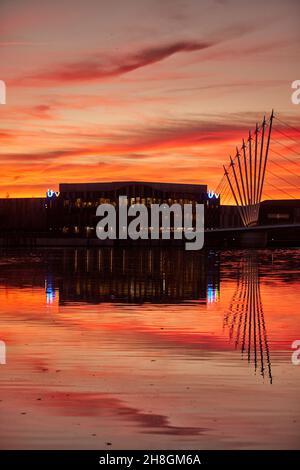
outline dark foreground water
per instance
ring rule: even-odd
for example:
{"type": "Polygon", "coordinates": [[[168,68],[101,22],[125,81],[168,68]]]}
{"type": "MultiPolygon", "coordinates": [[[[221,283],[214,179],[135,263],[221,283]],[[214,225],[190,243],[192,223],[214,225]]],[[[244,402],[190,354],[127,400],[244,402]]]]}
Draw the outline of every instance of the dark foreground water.
{"type": "Polygon", "coordinates": [[[84,448],[203,449],[300,448],[300,366],[292,363],[292,342],[300,338],[300,250],[217,252],[202,253],[163,249],[119,249],[76,250],[71,249],[29,252],[0,252],[0,335],[2,355],[6,352],[6,364],[0,365],[0,445],[2,449],[84,448]]]}

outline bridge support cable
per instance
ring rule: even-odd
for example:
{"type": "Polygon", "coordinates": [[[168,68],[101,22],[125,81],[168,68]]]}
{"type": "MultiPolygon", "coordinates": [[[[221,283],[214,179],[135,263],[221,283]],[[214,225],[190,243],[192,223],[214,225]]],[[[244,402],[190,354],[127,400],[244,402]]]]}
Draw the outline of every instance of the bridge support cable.
{"type": "MultiPolygon", "coordinates": [[[[270,153],[271,152],[280,157],[283,159],[284,159],[290,163],[291,163],[298,167],[299,169],[299,163],[296,162],[277,151],[273,150],[275,149],[270,149],[270,153]]],[[[300,154],[299,155],[300,157],[300,154]]]]}
{"type": "Polygon", "coordinates": [[[274,116],[275,119],[282,124],[283,124],[287,127],[300,134],[300,129],[298,129],[291,125],[285,122],[276,116],[274,116]]]}
{"type": "Polygon", "coordinates": [[[300,185],[298,185],[300,174],[294,167],[284,166],[283,162],[277,163],[277,159],[281,158],[299,168],[299,162],[296,158],[300,156],[300,140],[296,140],[295,133],[300,131],[277,118],[272,110],[270,117],[267,120],[265,115],[261,124],[256,123],[255,129],[249,132],[247,140],[243,139],[241,147],[236,147],[236,153],[234,157],[229,156],[229,163],[223,167],[224,173],[216,192],[221,195],[223,205],[227,202],[229,192],[233,200],[228,202],[236,204],[244,227],[254,226],[258,223],[259,211],[260,205],[263,195],[267,195],[264,190],[265,185],[270,186],[280,192],[294,199],[297,199],[290,194],[290,187],[295,187],[300,193],[300,185]],[[275,119],[293,130],[290,137],[287,132],[283,132],[274,125],[275,119]],[[272,176],[279,178],[286,184],[282,187],[278,187],[271,183],[270,178],[273,184],[272,176]],[[278,132],[284,137],[278,137],[279,140],[273,139],[273,132],[278,132]],[[277,151],[277,144],[280,144],[281,148],[277,151]],[[274,174],[269,168],[273,169],[274,164],[274,174]],[[288,181],[289,177],[293,181],[288,181]],[[290,138],[290,142],[286,141],[290,138]]]}
{"type": "Polygon", "coordinates": [[[234,178],[235,186],[237,190],[237,193],[239,197],[239,205],[244,215],[244,219],[247,225],[249,221],[249,217],[248,208],[246,207],[245,200],[245,193],[244,186],[243,184],[241,185],[243,182],[242,177],[241,168],[238,151],[237,149],[237,153],[235,159],[238,160],[238,167],[239,171],[238,176],[235,170],[235,162],[230,156],[230,167],[232,170],[234,178]]]}
{"type": "Polygon", "coordinates": [[[297,199],[296,197],[292,195],[288,192],[269,182],[268,184],[276,190],[288,196],[293,199],[297,199]]]}
{"type": "Polygon", "coordinates": [[[229,186],[233,195],[234,199],[239,211],[242,221],[245,226],[247,225],[247,223],[243,209],[240,205],[238,201],[234,190],[232,184],[227,170],[224,165],[224,173],[227,178],[229,186]]]}
{"type": "Polygon", "coordinates": [[[300,174],[298,174],[288,168],[287,168],[270,158],[269,157],[269,161],[273,164],[277,166],[286,172],[287,172],[293,176],[298,177],[296,178],[300,178],[300,174]]]}
{"type": "Polygon", "coordinates": [[[235,202],[238,207],[244,227],[254,225],[258,222],[259,208],[263,190],[272,130],[272,123],[274,116],[273,110],[268,123],[264,116],[261,126],[256,125],[253,138],[250,130],[247,142],[243,139],[241,149],[236,148],[236,154],[234,158],[230,157],[229,167],[223,169],[226,170],[225,175],[235,202]]]}

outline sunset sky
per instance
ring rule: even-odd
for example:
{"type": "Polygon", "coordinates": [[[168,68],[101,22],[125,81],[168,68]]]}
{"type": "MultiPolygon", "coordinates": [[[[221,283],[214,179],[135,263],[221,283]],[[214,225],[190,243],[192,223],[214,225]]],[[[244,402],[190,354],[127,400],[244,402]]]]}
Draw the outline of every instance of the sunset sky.
{"type": "MultiPolygon", "coordinates": [[[[215,189],[223,175],[222,166],[252,127],[274,108],[279,118],[296,128],[300,127],[300,107],[291,103],[291,83],[300,78],[300,37],[299,28],[300,0],[243,1],[239,0],[66,0],[39,1],[35,0],[0,0],[0,78],[7,84],[7,105],[0,105],[0,197],[43,196],[48,187],[57,189],[60,182],[129,180],[204,183],[215,189]]],[[[266,195],[273,197],[286,197],[277,187],[296,197],[300,197],[300,177],[294,175],[299,174],[300,134],[291,130],[294,141],[284,141],[280,151],[292,161],[282,160],[271,153],[272,172],[286,179],[287,183],[269,174],[266,184],[266,195]]],[[[282,134],[276,134],[276,123],[274,137],[282,142],[282,134]]]]}

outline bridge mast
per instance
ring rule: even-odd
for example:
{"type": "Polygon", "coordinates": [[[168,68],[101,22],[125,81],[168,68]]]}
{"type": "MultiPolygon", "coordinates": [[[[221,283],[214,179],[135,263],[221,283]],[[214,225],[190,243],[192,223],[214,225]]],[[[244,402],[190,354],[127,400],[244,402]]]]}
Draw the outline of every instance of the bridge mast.
{"type": "Polygon", "coordinates": [[[269,121],[269,126],[266,147],[265,144],[265,136],[267,124],[265,115],[261,126],[259,129],[257,122],[255,130],[254,159],[252,152],[252,142],[251,131],[249,131],[248,146],[243,138],[241,150],[242,150],[242,157],[237,147],[236,151],[236,156],[234,160],[230,157],[230,162],[229,167],[232,168],[234,180],[232,182],[224,165],[225,174],[232,194],[239,211],[244,226],[251,226],[257,224],[259,213],[259,207],[261,200],[265,178],[266,169],[270,144],[274,111],[273,109],[269,121]],[[236,159],[238,166],[238,171],[235,170],[236,159]],[[261,129],[261,138],[259,144],[259,133],[261,129]],[[243,160],[241,163],[241,156],[243,160]]]}
{"type": "Polygon", "coordinates": [[[273,119],[274,117],[274,112],[273,109],[270,118],[269,128],[268,137],[265,155],[264,166],[263,170],[262,179],[259,196],[259,203],[261,199],[264,182],[265,175],[269,149],[271,135],[273,119]]]}

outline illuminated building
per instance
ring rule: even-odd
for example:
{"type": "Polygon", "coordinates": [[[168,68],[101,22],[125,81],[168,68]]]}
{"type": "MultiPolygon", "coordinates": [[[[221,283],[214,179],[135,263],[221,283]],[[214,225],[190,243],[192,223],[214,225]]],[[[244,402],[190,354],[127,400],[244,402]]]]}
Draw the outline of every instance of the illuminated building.
{"type": "Polygon", "coordinates": [[[150,208],[151,204],[181,204],[204,204],[206,227],[218,227],[219,196],[208,190],[206,185],[190,184],[164,183],[138,182],[112,182],[110,183],[95,183],[61,184],[57,193],[51,190],[47,192],[48,220],[49,230],[55,233],[61,233],[72,236],[94,237],[97,223],[96,209],[100,204],[107,203],[117,206],[119,196],[127,196],[130,205],[135,204],[143,204],[150,208]]]}

